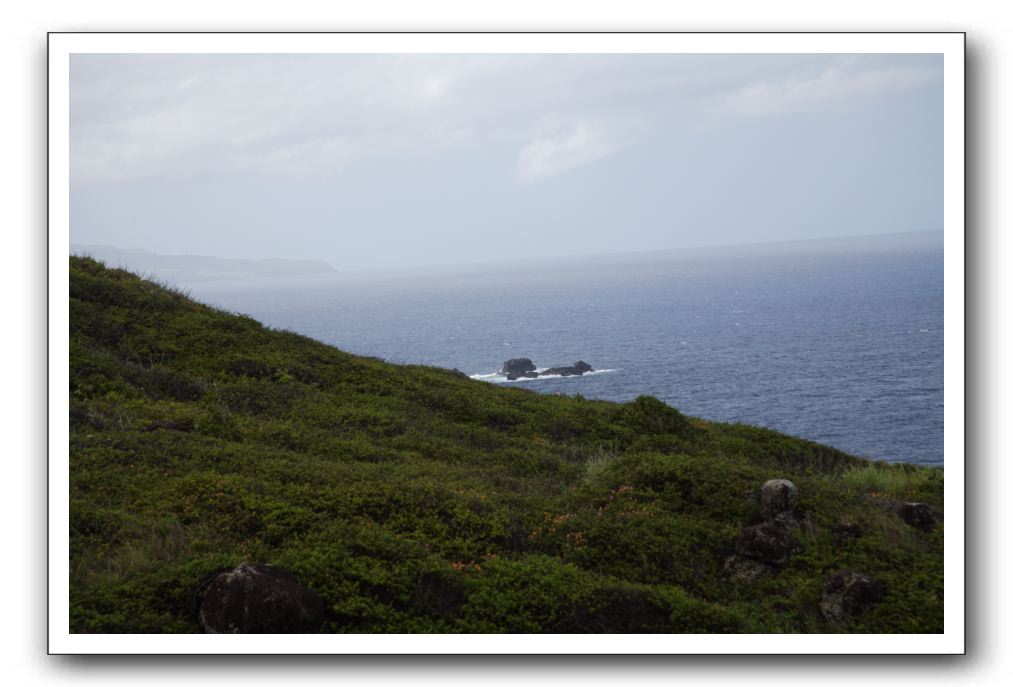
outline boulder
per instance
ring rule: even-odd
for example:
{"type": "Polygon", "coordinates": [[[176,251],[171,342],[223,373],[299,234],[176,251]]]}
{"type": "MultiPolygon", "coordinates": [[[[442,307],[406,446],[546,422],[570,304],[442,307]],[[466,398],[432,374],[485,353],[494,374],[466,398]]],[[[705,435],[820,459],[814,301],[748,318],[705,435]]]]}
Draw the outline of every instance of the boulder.
{"type": "Polygon", "coordinates": [[[797,490],[794,484],[786,479],[772,479],[765,482],[760,489],[759,498],[761,514],[766,519],[772,519],[782,514],[789,514],[793,512],[797,501],[797,490]]]}
{"type": "Polygon", "coordinates": [[[530,359],[526,358],[516,358],[505,361],[500,372],[503,375],[522,375],[535,371],[536,367],[530,359]]]}
{"type": "Polygon", "coordinates": [[[202,628],[209,633],[318,633],[324,624],[325,608],[322,598],[314,591],[301,585],[292,574],[280,568],[265,564],[242,563],[233,569],[221,572],[208,581],[198,596],[197,616],[202,628]]]}
{"type": "Polygon", "coordinates": [[[897,512],[900,518],[909,525],[923,531],[930,532],[934,529],[937,522],[937,518],[934,512],[927,504],[908,502],[900,505],[897,512]]]}
{"type": "Polygon", "coordinates": [[[831,623],[840,624],[858,615],[871,605],[881,600],[885,594],[885,588],[883,584],[863,573],[848,569],[843,569],[832,574],[824,583],[822,600],[819,606],[825,618],[831,623]]]}
{"type": "Polygon", "coordinates": [[[735,548],[736,553],[747,558],[764,563],[775,565],[785,564],[795,549],[795,543],[789,530],[776,522],[765,522],[758,525],[749,526],[742,529],[736,541],[735,548]]]}
{"type": "Polygon", "coordinates": [[[593,371],[593,367],[589,364],[581,360],[578,360],[573,367],[578,370],[582,372],[589,372],[593,371]]]}

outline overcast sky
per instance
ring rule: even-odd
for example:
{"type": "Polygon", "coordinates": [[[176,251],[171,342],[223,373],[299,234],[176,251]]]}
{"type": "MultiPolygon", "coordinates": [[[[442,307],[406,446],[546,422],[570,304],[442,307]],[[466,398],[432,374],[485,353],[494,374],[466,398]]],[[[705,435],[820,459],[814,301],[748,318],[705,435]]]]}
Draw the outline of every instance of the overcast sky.
{"type": "Polygon", "coordinates": [[[77,243],[227,257],[319,258],[341,269],[480,262],[528,255],[543,257],[942,229],[943,154],[942,57],[937,55],[74,55],[71,60],[71,241],[77,243]]]}

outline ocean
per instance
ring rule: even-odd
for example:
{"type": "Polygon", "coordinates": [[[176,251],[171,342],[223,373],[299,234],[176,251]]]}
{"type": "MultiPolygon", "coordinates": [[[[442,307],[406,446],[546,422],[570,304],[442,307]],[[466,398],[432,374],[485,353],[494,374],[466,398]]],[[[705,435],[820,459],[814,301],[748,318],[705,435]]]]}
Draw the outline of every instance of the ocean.
{"type": "Polygon", "coordinates": [[[417,363],[457,369],[488,383],[521,384],[532,390],[624,402],[643,394],[655,396],[687,414],[707,419],[765,426],[877,460],[943,465],[943,252],[941,231],[894,236],[548,260],[511,260],[466,268],[364,272],[182,284],[194,297],[228,310],[248,314],[272,327],[293,330],[353,353],[378,357],[396,363],[417,363]],[[549,377],[509,382],[495,374],[507,358],[528,357],[541,369],[587,361],[597,371],[580,377],[549,377]]]}

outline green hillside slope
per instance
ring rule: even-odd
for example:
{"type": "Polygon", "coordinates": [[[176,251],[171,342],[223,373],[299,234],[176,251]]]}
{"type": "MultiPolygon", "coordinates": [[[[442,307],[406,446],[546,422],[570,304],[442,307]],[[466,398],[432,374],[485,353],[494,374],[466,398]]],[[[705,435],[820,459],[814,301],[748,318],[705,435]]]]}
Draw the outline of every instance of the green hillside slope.
{"type": "Polygon", "coordinates": [[[222,312],[88,258],[70,258],[70,587],[72,632],[201,632],[193,612],[195,590],[215,571],[248,560],[283,567],[323,597],[330,632],[942,632],[942,523],[916,528],[902,518],[904,501],[924,502],[942,516],[942,470],[868,463],[830,448],[767,430],[693,419],[649,396],[624,404],[548,395],[475,381],[441,368],[395,365],[348,354],[305,337],[265,327],[247,317],[222,312]],[[799,499],[786,531],[792,547],[786,562],[735,568],[742,529],[763,521],[756,493],[772,477],[794,481],[799,499]],[[859,570],[882,584],[881,599],[836,619],[821,610],[827,577],[841,569],[859,570]]]}

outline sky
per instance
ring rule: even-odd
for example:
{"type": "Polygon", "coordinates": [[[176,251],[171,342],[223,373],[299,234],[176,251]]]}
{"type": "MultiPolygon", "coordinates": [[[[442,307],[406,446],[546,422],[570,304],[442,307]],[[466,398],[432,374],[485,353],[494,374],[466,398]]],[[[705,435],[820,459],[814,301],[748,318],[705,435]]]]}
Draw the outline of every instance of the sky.
{"type": "Polygon", "coordinates": [[[342,270],[466,264],[496,261],[921,231],[943,229],[943,88],[941,55],[435,54],[320,55],[77,54],[71,57],[70,88],[71,243],[219,257],[321,259],[342,270]]]}

